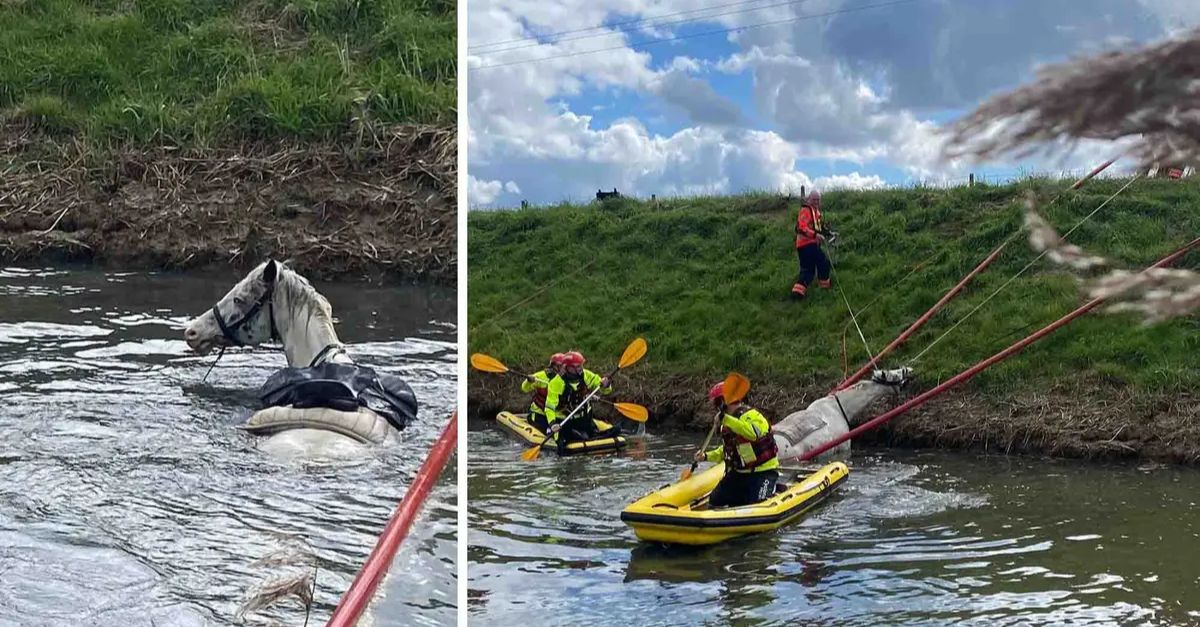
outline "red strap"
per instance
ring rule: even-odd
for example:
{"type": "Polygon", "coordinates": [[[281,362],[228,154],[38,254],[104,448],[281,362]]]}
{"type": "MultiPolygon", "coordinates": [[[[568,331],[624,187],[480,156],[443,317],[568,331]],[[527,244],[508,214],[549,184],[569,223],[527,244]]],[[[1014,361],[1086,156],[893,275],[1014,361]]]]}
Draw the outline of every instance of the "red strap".
{"type": "Polygon", "coordinates": [[[350,627],[356,624],[363,611],[372,598],[380,582],[391,565],[401,543],[407,535],[421,507],[457,444],[457,411],[455,411],[425,460],[408,490],[395,510],[367,560],[340,601],[326,627],[350,627]]]}

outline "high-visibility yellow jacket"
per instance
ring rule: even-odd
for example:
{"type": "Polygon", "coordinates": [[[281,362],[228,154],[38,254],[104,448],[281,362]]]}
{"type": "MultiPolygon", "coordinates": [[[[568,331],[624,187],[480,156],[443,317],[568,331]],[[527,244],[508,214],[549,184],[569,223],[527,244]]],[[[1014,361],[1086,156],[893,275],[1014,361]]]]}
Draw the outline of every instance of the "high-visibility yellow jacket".
{"type": "Polygon", "coordinates": [[[760,472],[777,469],[779,465],[769,421],[758,410],[743,405],[738,411],[731,413],[727,411],[723,413],[721,421],[721,433],[724,445],[706,452],[706,459],[711,462],[725,461],[730,468],[738,472],[760,472]]]}
{"type": "MultiPolygon", "coordinates": [[[[545,413],[548,424],[552,424],[557,420],[564,418],[589,394],[594,390],[601,387],[603,377],[585,368],[580,379],[571,384],[561,376],[556,376],[548,382],[545,404],[545,413]]],[[[600,390],[599,394],[609,394],[612,390],[611,385],[600,390]]]]}
{"type": "Polygon", "coordinates": [[[529,411],[532,413],[543,414],[550,380],[549,374],[545,370],[537,372],[533,376],[533,381],[526,379],[522,381],[521,386],[522,392],[533,394],[529,411]]]}

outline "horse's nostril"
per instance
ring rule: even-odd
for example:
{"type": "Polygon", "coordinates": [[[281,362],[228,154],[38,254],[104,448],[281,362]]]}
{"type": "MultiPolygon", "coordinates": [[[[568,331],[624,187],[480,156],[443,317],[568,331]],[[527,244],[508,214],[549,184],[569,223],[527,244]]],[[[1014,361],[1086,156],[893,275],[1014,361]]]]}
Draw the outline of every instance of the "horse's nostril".
{"type": "Polygon", "coordinates": [[[185,338],[189,339],[193,339],[198,336],[198,332],[193,329],[187,329],[185,332],[185,338]]]}

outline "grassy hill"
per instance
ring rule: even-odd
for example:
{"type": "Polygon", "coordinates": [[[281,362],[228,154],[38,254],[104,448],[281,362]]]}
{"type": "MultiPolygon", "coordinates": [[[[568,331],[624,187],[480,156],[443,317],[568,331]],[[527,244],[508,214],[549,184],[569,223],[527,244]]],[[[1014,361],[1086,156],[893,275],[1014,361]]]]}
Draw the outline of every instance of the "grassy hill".
{"type": "Polygon", "coordinates": [[[452,0],[0,0],[0,261],[8,263],[84,262],[128,269],[248,268],[270,255],[291,260],[311,276],[380,276],[448,282],[456,277],[456,3],[452,0]]]}
{"type": "MultiPolygon", "coordinates": [[[[715,380],[735,368],[761,384],[826,390],[843,375],[843,345],[851,372],[868,359],[838,291],[813,291],[807,301],[793,302],[787,294],[797,272],[792,230],[798,206],[775,196],[751,195],[644,202],[627,199],[604,204],[474,212],[469,215],[469,349],[488,353],[526,369],[538,368],[553,351],[579,347],[597,369],[611,367],[626,342],[639,334],[649,340],[649,354],[634,376],[641,381],[715,380]]],[[[833,250],[836,280],[856,312],[872,351],[878,351],[1022,224],[1021,194],[1032,188],[1045,201],[1070,183],[1040,179],[1012,185],[826,193],[825,218],[842,237],[833,250]]],[[[1200,385],[1200,323],[1192,318],[1144,328],[1133,316],[1092,313],[973,380],[970,390],[1002,398],[1083,380],[1154,394],[1186,392],[1200,385]]],[[[1083,302],[1073,278],[1040,261],[918,361],[924,385],[931,385],[1000,350],[1083,302]]],[[[1076,231],[1071,241],[1131,268],[1143,268],[1200,233],[1200,187],[1193,182],[1139,181],[1076,231]]],[[[887,363],[906,362],[1036,256],[1022,237],[887,363]]],[[[1063,232],[1099,204],[1123,182],[1098,180],[1046,207],[1045,215],[1063,232]]],[[[1193,254],[1180,265],[1200,267],[1200,255],[1193,254]]],[[[482,377],[472,372],[476,392],[482,377]]]]}
{"type": "Polygon", "coordinates": [[[378,125],[405,123],[454,123],[457,25],[453,0],[9,0],[0,3],[0,113],[9,121],[25,122],[51,134],[85,136],[92,141],[169,142],[200,143],[232,139],[325,138],[378,125]]]}

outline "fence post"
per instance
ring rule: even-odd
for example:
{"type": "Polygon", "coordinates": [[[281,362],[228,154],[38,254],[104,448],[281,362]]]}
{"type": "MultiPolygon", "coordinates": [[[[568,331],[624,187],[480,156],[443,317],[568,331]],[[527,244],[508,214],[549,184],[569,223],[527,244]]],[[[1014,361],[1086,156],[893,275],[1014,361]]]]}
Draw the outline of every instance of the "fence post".
{"type": "Polygon", "coordinates": [[[974,175],[973,173],[969,173],[969,177],[968,184],[969,187],[973,187],[974,183],[974,175]]]}

